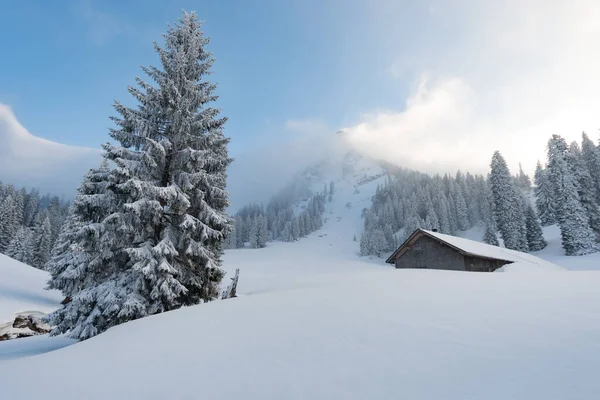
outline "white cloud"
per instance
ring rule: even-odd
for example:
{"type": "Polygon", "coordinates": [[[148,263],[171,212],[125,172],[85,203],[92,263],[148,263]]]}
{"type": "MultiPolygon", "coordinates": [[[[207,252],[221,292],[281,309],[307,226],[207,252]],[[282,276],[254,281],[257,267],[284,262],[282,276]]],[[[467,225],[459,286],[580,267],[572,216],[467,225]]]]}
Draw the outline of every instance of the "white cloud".
{"type": "MultiPolygon", "coordinates": [[[[419,79],[417,88],[410,93],[404,110],[380,111],[365,114],[358,124],[346,128],[352,141],[373,156],[380,156],[389,161],[427,170],[443,172],[459,168],[483,172],[487,171],[492,152],[497,149],[503,153],[513,168],[520,160],[530,172],[538,159],[544,159],[546,140],[553,134],[559,134],[570,140],[579,140],[583,129],[595,139],[600,125],[600,53],[596,50],[600,39],[600,3],[595,0],[566,0],[490,1],[459,0],[431,3],[409,40],[420,42],[410,54],[402,54],[402,47],[407,45],[406,30],[395,30],[394,24],[378,24],[390,28],[385,32],[380,32],[382,51],[399,54],[389,68],[390,78],[405,79],[410,76],[427,74],[434,79],[419,79]]],[[[390,18],[392,3],[382,0],[377,18],[390,18]]]]}
{"type": "Polygon", "coordinates": [[[100,150],[65,145],[43,139],[32,135],[19,123],[10,107],[0,103],[0,180],[20,186],[31,188],[38,188],[43,191],[59,195],[72,196],[85,173],[88,169],[99,165],[101,158],[100,150]]]}
{"type": "Polygon", "coordinates": [[[473,142],[482,139],[474,135],[465,134],[473,131],[471,124],[472,117],[478,108],[473,90],[460,79],[450,79],[432,83],[423,77],[415,92],[408,98],[405,111],[401,112],[382,111],[364,115],[361,123],[346,129],[348,140],[357,148],[374,158],[382,158],[387,161],[405,166],[431,171],[442,170],[449,166],[455,169],[457,165],[464,165],[467,161],[471,170],[478,166],[477,154],[473,147],[473,142]],[[462,159],[466,153],[471,153],[471,157],[467,160],[462,159]]]}

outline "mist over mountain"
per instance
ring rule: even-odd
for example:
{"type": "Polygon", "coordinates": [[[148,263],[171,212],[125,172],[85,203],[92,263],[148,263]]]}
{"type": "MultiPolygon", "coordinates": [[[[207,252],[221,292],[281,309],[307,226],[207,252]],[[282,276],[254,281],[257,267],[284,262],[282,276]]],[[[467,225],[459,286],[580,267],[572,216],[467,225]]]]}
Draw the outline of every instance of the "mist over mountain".
{"type": "Polygon", "coordinates": [[[231,195],[231,211],[233,212],[249,203],[266,203],[274,193],[308,168],[326,161],[329,165],[341,163],[343,157],[352,147],[343,133],[332,133],[328,135],[322,135],[310,136],[305,139],[276,144],[254,151],[250,151],[236,156],[228,171],[228,190],[231,195]]]}

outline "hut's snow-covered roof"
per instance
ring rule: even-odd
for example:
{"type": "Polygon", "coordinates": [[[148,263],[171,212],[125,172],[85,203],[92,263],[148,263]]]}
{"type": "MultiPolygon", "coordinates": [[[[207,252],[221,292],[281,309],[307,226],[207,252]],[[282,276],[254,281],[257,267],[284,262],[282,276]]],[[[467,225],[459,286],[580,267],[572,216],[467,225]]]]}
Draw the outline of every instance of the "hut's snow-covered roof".
{"type": "Polygon", "coordinates": [[[561,269],[560,267],[533,255],[521,252],[487,244],[480,242],[427,230],[419,229],[412,234],[387,260],[388,263],[393,263],[397,255],[401,253],[408,245],[410,245],[417,236],[426,235],[440,241],[464,254],[484,258],[501,260],[513,263],[526,263],[549,267],[555,269],[561,269]]]}

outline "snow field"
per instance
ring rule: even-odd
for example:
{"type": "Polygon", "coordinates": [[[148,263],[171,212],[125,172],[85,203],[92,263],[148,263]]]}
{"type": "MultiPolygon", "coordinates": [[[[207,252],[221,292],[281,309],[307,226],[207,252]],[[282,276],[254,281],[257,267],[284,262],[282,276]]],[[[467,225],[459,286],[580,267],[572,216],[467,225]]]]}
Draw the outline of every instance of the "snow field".
{"type": "MultiPolygon", "coordinates": [[[[225,252],[226,285],[236,268],[240,268],[239,298],[190,307],[120,325],[94,338],[74,345],[62,338],[37,337],[0,343],[0,386],[3,397],[20,398],[25,382],[37,382],[27,386],[27,396],[49,399],[194,399],[200,397],[215,399],[439,399],[596,399],[600,384],[595,375],[600,366],[600,271],[574,271],[515,264],[504,267],[505,273],[477,273],[425,270],[395,270],[377,258],[360,258],[352,235],[361,233],[360,209],[367,207],[378,180],[360,186],[356,195],[353,180],[338,179],[332,203],[326,205],[324,228],[295,243],[269,243],[266,249],[240,249],[225,252]]],[[[565,267],[593,269],[600,259],[597,254],[583,257],[562,257],[553,226],[546,231],[549,247],[536,255],[565,267]]],[[[9,281],[21,282],[43,298],[44,273],[34,269],[37,278],[23,280],[18,271],[9,281]]],[[[4,294],[25,303],[25,295],[12,296],[14,284],[3,285],[4,294]]],[[[59,297],[47,303],[33,301],[30,307],[58,307],[59,297]]],[[[463,235],[479,240],[482,234],[474,228],[463,235]]]]}

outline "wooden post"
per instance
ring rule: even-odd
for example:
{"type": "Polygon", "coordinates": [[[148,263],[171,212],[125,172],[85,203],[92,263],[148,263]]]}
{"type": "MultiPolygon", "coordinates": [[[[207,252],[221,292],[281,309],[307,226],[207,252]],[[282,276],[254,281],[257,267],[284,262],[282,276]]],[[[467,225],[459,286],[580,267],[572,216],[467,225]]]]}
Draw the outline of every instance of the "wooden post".
{"type": "Polygon", "coordinates": [[[239,268],[237,268],[234,277],[230,278],[232,281],[229,285],[224,291],[222,295],[222,299],[226,299],[238,297],[236,295],[236,290],[239,277],[239,268]]]}

